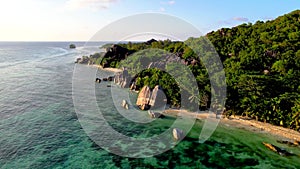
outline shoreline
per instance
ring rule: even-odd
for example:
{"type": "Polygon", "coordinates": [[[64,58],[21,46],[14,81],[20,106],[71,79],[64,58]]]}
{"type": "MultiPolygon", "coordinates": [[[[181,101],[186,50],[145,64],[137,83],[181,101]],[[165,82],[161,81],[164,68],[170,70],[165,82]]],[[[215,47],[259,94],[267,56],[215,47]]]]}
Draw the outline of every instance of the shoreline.
{"type": "Polygon", "coordinates": [[[122,71],[122,69],[114,68],[104,68],[100,65],[94,64],[92,65],[88,65],[94,67],[95,67],[101,70],[108,71],[115,73],[123,72],[122,71]]]}
{"type": "MultiPolygon", "coordinates": [[[[229,126],[242,129],[253,132],[258,133],[270,134],[270,135],[279,137],[278,140],[281,140],[293,142],[295,141],[299,142],[300,140],[300,132],[290,129],[279,126],[276,126],[271,124],[258,121],[248,118],[240,116],[232,116],[224,118],[224,115],[220,120],[220,124],[222,124],[229,127],[229,126]]],[[[202,113],[196,113],[185,110],[168,109],[163,112],[163,114],[173,116],[178,116],[178,113],[181,113],[181,115],[186,116],[194,117],[199,120],[205,120],[210,114],[206,112],[202,113]]]]}
{"type": "MultiPolygon", "coordinates": [[[[288,140],[292,142],[296,141],[300,143],[300,132],[296,131],[292,129],[285,128],[280,126],[276,126],[271,124],[258,121],[248,118],[240,116],[235,115],[235,116],[226,117],[222,116],[220,120],[220,123],[226,126],[230,126],[238,128],[247,130],[252,132],[269,134],[273,136],[279,136],[281,140],[288,140]]],[[[169,109],[168,109],[163,112],[163,114],[177,117],[179,112],[180,113],[182,114],[180,115],[193,117],[199,120],[205,120],[210,115],[208,112],[204,113],[199,113],[191,112],[187,110],[169,109]]],[[[96,67],[99,69],[116,73],[121,72],[122,72],[122,69],[114,68],[103,68],[102,66],[93,64],[95,65],[90,65],[96,67]]]]}

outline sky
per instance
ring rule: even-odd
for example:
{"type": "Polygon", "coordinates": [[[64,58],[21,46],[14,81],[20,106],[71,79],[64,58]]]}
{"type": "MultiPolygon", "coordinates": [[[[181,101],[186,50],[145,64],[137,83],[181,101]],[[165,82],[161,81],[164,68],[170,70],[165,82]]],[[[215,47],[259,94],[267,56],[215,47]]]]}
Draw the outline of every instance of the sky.
{"type": "Polygon", "coordinates": [[[259,20],[263,21],[270,20],[287,13],[300,8],[300,0],[251,0],[247,1],[239,0],[167,0],[0,0],[0,41],[87,41],[92,37],[100,30],[111,23],[128,16],[145,13],[158,13],[170,15],[181,19],[191,24],[204,34],[225,27],[232,27],[244,23],[254,23],[259,20]]]}

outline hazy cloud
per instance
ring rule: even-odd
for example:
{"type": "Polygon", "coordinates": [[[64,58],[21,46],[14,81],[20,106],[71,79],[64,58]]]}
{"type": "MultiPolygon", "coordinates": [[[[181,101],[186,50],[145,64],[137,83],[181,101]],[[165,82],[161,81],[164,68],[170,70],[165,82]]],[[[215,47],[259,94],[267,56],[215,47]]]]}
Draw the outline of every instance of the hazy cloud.
{"type": "Polygon", "coordinates": [[[272,17],[263,17],[262,20],[274,20],[274,18],[272,17]]]}
{"type": "Polygon", "coordinates": [[[175,1],[172,0],[167,2],[169,3],[167,4],[171,5],[175,4],[175,1]]]}
{"type": "Polygon", "coordinates": [[[250,20],[248,18],[240,17],[236,17],[234,18],[233,19],[233,20],[238,21],[246,22],[250,20]]]}
{"type": "Polygon", "coordinates": [[[111,4],[117,2],[117,0],[68,0],[66,3],[67,10],[68,9],[74,10],[87,8],[89,9],[96,10],[101,10],[109,8],[111,4]]]}
{"type": "Polygon", "coordinates": [[[226,26],[224,25],[229,26],[233,26],[240,22],[248,22],[249,20],[248,18],[242,17],[235,17],[233,18],[232,18],[225,20],[218,21],[218,25],[222,25],[226,26]]]}
{"type": "Polygon", "coordinates": [[[161,7],[160,10],[161,12],[165,12],[166,11],[165,8],[161,7]]]}
{"type": "Polygon", "coordinates": [[[176,2],[173,0],[169,0],[171,1],[164,1],[160,2],[161,4],[166,5],[174,5],[176,2]]]}
{"type": "Polygon", "coordinates": [[[234,24],[230,21],[228,20],[224,20],[222,21],[218,21],[218,24],[225,25],[230,25],[234,24]]]}

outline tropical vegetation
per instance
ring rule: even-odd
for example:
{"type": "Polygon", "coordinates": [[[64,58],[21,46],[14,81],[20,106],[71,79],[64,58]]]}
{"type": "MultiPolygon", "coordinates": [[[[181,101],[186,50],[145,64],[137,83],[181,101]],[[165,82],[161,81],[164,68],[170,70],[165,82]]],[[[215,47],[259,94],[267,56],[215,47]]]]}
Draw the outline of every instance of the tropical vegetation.
{"type": "Polygon", "coordinates": [[[231,28],[223,28],[219,30],[208,33],[204,37],[194,38],[190,38],[184,42],[173,42],[169,40],[140,43],[130,43],[117,44],[129,50],[131,55],[126,55],[126,57],[121,59],[116,58],[110,63],[108,58],[97,59],[99,64],[107,63],[109,67],[119,67],[123,66],[135,68],[128,71],[134,76],[137,89],[141,89],[144,85],[148,85],[152,88],[158,84],[162,86],[168,99],[168,104],[176,106],[181,106],[181,89],[189,94],[189,101],[198,103],[201,110],[208,109],[211,105],[210,101],[212,96],[211,78],[207,66],[214,67],[221,67],[213,62],[209,65],[205,64],[202,60],[210,57],[211,52],[204,54],[201,50],[209,48],[204,42],[206,38],[211,42],[220,58],[222,66],[225,72],[227,91],[226,108],[225,115],[241,115],[250,117],[257,120],[294,129],[300,131],[300,19],[300,10],[296,10],[288,14],[281,16],[274,20],[266,21],[258,21],[255,23],[247,23],[231,28]],[[196,83],[187,83],[189,79],[188,75],[188,71],[182,70],[170,62],[165,70],[161,70],[148,65],[162,58],[168,59],[173,55],[180,58],[181,62],[187,66],[196,79],[196,83]],[[178,80],[184,84],[182,89],[179,88],[178,81],[172,74],[168,73],[169,71],[181,74],[187,78],[178,80]],[[200,52],[193,50],[197,44],[200,48],[200,52]],[[133,57],[135,54],[143,57],[133,57]]]}

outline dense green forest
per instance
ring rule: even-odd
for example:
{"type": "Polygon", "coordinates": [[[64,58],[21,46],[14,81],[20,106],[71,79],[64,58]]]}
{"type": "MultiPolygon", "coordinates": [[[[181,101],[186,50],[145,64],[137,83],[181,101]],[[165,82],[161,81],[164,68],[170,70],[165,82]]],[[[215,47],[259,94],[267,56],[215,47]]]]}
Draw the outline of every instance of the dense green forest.
{"type": "Polygon", "coordinates": [[[245,24],[229,29],[226,28],[207,34],[207,36],[214,45],[222,60],[225,68],[228,94],[226,106],[229,114],[234,114],[247,115],[254,118],[274,124],[292,128],[299,130],[300,128],[300,42],[300,11],[297,10],[271,21],[264,22],[258,21],[254,24],[245,24]]]}
{"type": "MultiPolygon", "coordinates": [[[[190,94],[189,101],[199,103],[200,109],[204,110],[209,108],[211,96],[211,87],[207,69],[204,65],[200,58],[204,56],[197,56],[190,46],[201,44],[204,39],[208,39],[212,43],[222,62],[226,76],[227,93],[226,108],[225,115],[241,115],[250,117],[257,120],[294,129],[300,131],[300,32],[300,10],[297,10],[271,21],[258,21],[255,23],[247,23],[231,28],[223,28],[219,30],[208,33],[205,37],[191,38],[184,42],[173,42],[169,40],[161,41],[152,40],[144,43],[131,43],[117,44],[126,50],[122,56],[114,57],[103,57],[96,59],[98,64],[108,67],[122,67],[120,66],[133,67],[129,71],[134,76],[136,88],[139,89],[148,84],[152,88],[157,84],[161,85],[165,92],[168,99],[168,103],[175,106],[180,106],[180,96],[179,89],[174,78],[165,71],[149,67],[152,62],[159,60],[158,56],[164,58],[180,58],[181,62],[189,67],[196,80],[196,86],[186,83],[183,85],[186,92],[190,94]],[[137,52],[139,57],[134,57],[137,52]],[[149,49],[158,49],[154,50],[149,51],[149,49]],[[199,91],[196,90],[197,85],[199,91]]],[[[176,67],[168,66],[168,69],[179,69],[176,67]]],[[[185,70],[178,70],[184,75],[185,70]]],[[[182,79],[183,82],[187,79],[182,79]]]]}

